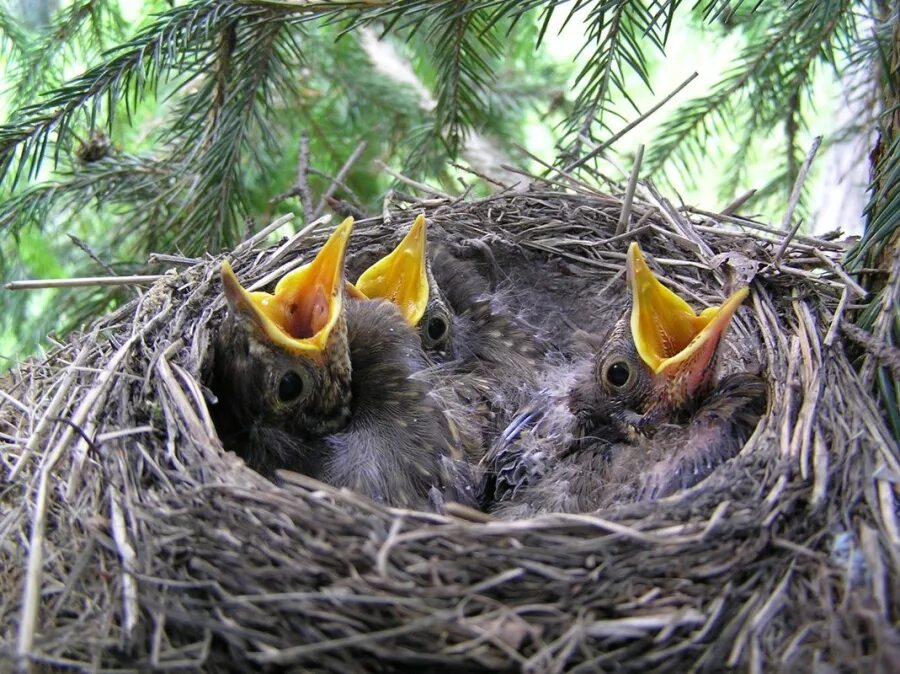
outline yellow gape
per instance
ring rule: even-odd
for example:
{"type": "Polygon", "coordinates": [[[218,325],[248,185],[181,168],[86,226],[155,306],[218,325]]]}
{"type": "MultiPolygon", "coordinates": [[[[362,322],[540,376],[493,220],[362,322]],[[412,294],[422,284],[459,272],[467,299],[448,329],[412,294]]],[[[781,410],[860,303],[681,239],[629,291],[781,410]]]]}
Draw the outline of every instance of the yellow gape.
{"type": "Polygon", "coordinates": [[[353,218],[347,218],[336,228],[313,261],[285,275],[276,286],[274,294],[263,292],[249,292],[240,285],[229,263],[223,262],[221,273],[226,297],[234,312],[249,320],[273,343],[291,353],[320,359],[342,308],[344,256],[353,225],[353,218]]]}
{"type": "Polygon", "coordinates": [[[656,374],[670,376],[687,374],[690,379],[696,370],[705,368],[709,363],[721,338],[740,304],[749,295],[746,286],[732,294],[721,306],[705,308],[698,316],[684,299],[661,284],[648,266],[638,244],[634,241],[629,247],[627,259],[628,284],[632,292],[631,331],[636,348],[641,358],[656,374]]]}
{"type": "Polygon", "coordinates": [[[426,253],[426,228],[424,215],[419,214],[409,232],[393,251],[374,264],[361,274],[355,285],[356,289],[370,299],[379,298],[389,300],[398,306],[405,320],[412,326],[416,326],[424,315],[429,299],[429,288],[426,253]]]}

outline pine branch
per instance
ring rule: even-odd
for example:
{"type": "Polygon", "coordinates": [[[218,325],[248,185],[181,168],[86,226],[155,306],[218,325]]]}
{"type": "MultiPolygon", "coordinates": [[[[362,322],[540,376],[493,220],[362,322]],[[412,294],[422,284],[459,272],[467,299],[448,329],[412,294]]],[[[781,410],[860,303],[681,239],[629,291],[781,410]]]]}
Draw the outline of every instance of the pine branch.
{"type": "Polygon", "coordinates": [[[30,179],[38,171],[51,140],[57,148],[64,145],[79,113],[84,113],[92,126],[95,121],[111,126],[117,107],[106,102],[122,100],[134,106],[149,91],[154,91],[162,79],[191,71],[198,72],[215,57],[215,37],[234,21],[241,19],[258,22],[282,18],[289,10],[282,8],[266,11],[266,4],[240,3],[229,0],[204,0],[171,9],[163,14],[131,40],[109,52],[105,62],[90,69],[82,75],[50,92],[38,102],[21,108],[10,123],[0,127],[0,175],[7,179],[11,174],[13,186],[24,174],[30,179]]]}
{"type": "MultiPolygon", "coordinates": [[[[423,123],[410,129],[405,139],[406,149],[402,154],[402,173],[412,178],[430,175],[440,179],[447,173],[445,167],[447,155],[447,148],[436,122],[432,121],[423,123]]],[[[394,187],[398,185],[395,180],[394,187]]]]}
{"type": "Polygon", "coordinates": [[[749,19],[750,15],[763,5],[763,0],[707,0],[703,2],[695,2],[694,11],[698,11],[705,22],[719,21],[725,23],[732,23],[736,20],[740,21],[749,19]]]}
{"type": "Polygon", "coordinates": [[[273,149],[276,144],[267,129],[265,110],[273,94],[288,95],[294,88],[289,80],[287,64],[293,62],[293,50],[278,41],[284,30],[283,24],[273,22],[253,25],[240,29],[230,26],[222,34],[216,75],[208,79],[198,96],[210,102],[207,109],[196,106],[172,126],[178,130],[197,128],[196,136],[178,137],[178,142],[184,150],[183,162],[196,167],[197,181],[192,187],[190,199],[172,223],[172,230],[181,230],[174,243],[186,251],[214,250],[237,243],[240,237],[239,226],[247,211],[243,179],[246,168],[241,160],[243,151],[249,153],[251,140],[273,149]]]}
{"type": "Polygon", "coordinates": [[[880,256],[883,247],[897,235],[897,229],[900,222],[900,135],[898,135],[876,166],[876,171],[870,186],[872,194],[865,211],[869,220],[866,227],[864,236],[859,243],[847,256],[847,267],[852,270],[857,270],[866,266],[867,259],[880,256]]]}
{"type": "Polygon", "coordinates": [[[30,37],[25,29],[15,17],[11,15],[5,5],[0,5],[0,54],[5,55],[7,59],[14,62],[20,59],[25,52],[30,41],[30,37]]]}
{"type": "Polygon", "coordinates": [[[77,0],[72,4],[59,10],[47,30],[28,47],[22,58],[17,59],[17,66],[11,78],[16,82],[12,95],[13,106],[24,105],[35,99],[40,92],[60,83],[65,66],[77,57],[86,58],[102,52],[110,37],[117,39],[124,36],[124,24],[117,2],[93,0],[77,0]]]}
{"type": "MultiPolygon", "coordinates": [[[[0,270],[6,279],[36,276],[93,275],[100,269],[124,274],[143,271],[143,264],[127,261],[140,253],[166,243],[168,234],[157,226],[165,220],[170,187],[177,176],[179,167],[147,157],[116,155],[72,167],[55,180],[34,186],[4,201],[0,207],[0,231],[4,232],[0,249],[0,270]],[[91,252],[85,253],[73,246],[66,237],[53,236],[60,230],[79,233],[79,239],[88,238],[91,252]],[[35,259],[37,245],[43,252],[35,259]],[[89,218],[80,217],[84,213],[91,213],[89,218]]],[[[120,288],[59,293],[48,291],[35,295],[19,296],[13,292],[0,295],[0,313],[5,316],[7,326],[14,326],[19,349],[32,349],[47,332],[64,333],[129,297],[120,288]],[[55,307],[51,312],[39,310],[48,306],[55,307]]]]}
{"type": "MultiPolygon", "coordinates": [[[[471,18],[474,12],[467,2],[376,2],[281,2],[261,0],[197,0],[165,12],[132,39],[108,53],[106,61],[90,69],[82,75],[50,92],[37,103],[20,109],[11,123],[0,127],[0,175],[15,184],[23,175],[30,178],[40,169],[47,147],[65,147],[72,126],[81,114],[91,127],[96,123],[110,127],[117,108],[107,102],[125,100],[127,111],[136,107],[143,97],[154,92],[162,80],[185,81],[185,76],[205,71],[215,60],[221,45],[215,40],[231,26],[241,24],[283,23],[346,18],[350,27],[384,18],[396,20],[402,15],[420,24],[437,11],[470,29],[460,37],[456,51],[459,55],[460,76],[448,78],[444,96],[452,102],[446,120],[452,138],[477,113],[478,87],[484,87],[491,68],[486,59],[497,46],[497,37],[485,31],[487,18],[471,18]]],[[[444,53],[449,71],[453,50],[444,53]]]]}
{"type": "MultiPolygon", "coordinates": [[[[649,44],[662,52],[665,27],[655,21],[647,2],[633,2],[598,3],[591,9],[588,19],[587,40],[581,51],[590,53],[588,61],[576,79],[575,86],[580,89],[573,108],[565,124],[566,135],[569,139],[567,147],[561,158],[566,165],[580,155],[584,140],[596,141],[595,128],[605,131],[609,130],[608,116],[614,113],[610,105],[613,95],[620,96],[638,110],[627,87],[626,72],[635,73],[646,87],[650,88],[650,75],[645,52],[645,40],[649,40],[649,44]]],[[[677,5],[677,0],[656,4],[658,10],[677,5]]]]}
{"type": "MultiPolygon", "coordinates": [[[[26,226],[44,222],[54,199],[59,199],[58,211],[87,209],[93,197],[103,204],[140,204],[140,215],[128,223],[130,250],[140,257],[150,249],[168,249],[176,245],[191,253],[213,250],[236,240],[242,218],[247,212],[245,181],[251,176],[245,157],[256,163],[262,174],[272,170],[269,158],[283,154],[284,129],[272,128],[274,120],[297,117],[271,110],[272,99],[283,109],[305,107],[304,101],[296,99],[297,73],[303,65],[298,42],[306,36],[282,21],[257,21],[237,28],[233,22],[225,26],[217,38],[210,36],[211,49],[205,55],[209,75],[192,78],[190,94],[181,97],[159,143],[171,151],[156,154],[158,163],[171,169],[165,177],[153,182],[139,171],[130,176],[130,163],[105,162],[90,166],[84,171],[63,173],[58,181],[29,190],[11,202],[0,223],[0,227],[17,231],[26,226]],[[150,185],[149,193],[136,194],[133,185],[150,185]],[[115,165],[115,175],[108,180],[103,173],[115,165]],[[89,188],[90,180],[98,182],[93,192],[89,188]],[[260,153],[260,143],[269,150],[260,153]],[[137,236],[146,231],[148,239],[137,236]]],[[[371,135],[380,142],[402,143],[405,132],[390,131],[391,125],[407,125],[406,116],[423,117],[412,99],[382,77],[374,76],[364,56],[357,56],[357,76],[344,79],[356,89],[332,91],[333,100],[320,102],[326,117],[340,106],[352,113],[358,128],[360,136],[371,135]],[[354,106],[347,108],[344,97],[354,101],[354,106]],[[360,78],[358,68],[368,72],[360,78]],[[385,114],[394,107],[397,113],[385,114]]],[[[315,55],[324,54],[324,63],[317,68],[330,85],[336,83],[331,72],[347,72],[330,64],[338,56],[359,51],[347,48],[348,40],[335,44],[332,31],[325,31],[308,50],[315,55]]],[[[335,149],[333,155],[337,165],[347,158],[343,149],[335,149]]]]}
{"type": "Polygon", "coordinates": [[[468,130],[476,129],[486,107],[487,92],[492,88],[502,48],[498,38],[496,25],[489,25],[489,15],[482,11],[459,12],[458,3],[450,3],[442,10],[433,14],[423,35],[424,44],[433,44],[433,61],[436,72],[435,85],[437,102],[435,110],[437,124],[446,143],[450,156],[456,156],[462,139],[468,130]]]}
{"type": "MultiPolygon", "coordinates": [[[[74,217],[80,212],[90,210],[97,204],[118,207],[120,215],[128,221],[127,226],[119,227],[111,226],[104,236],[113,249],[123,244],[120,233],[125,232],[127,237],[133,237],[144,229],[140,226],[156,204],[166,202],[172,183],[179,173],[180,167],[172,163],[159,161],[148,157],[124,155],[106,158],[64,171],[57,180],[36,185],[3,201],[0,205],[0,232],[17,238],[26,227],[32,227],[40,231],[47,231],[56,217],[66,220],[74,217]]],[[[147,232],[158,232],[158,228],[146,227],[147,232]]]]}
{"type": "MultiPolygon", "coordinates": [[[[555,8],[567,4],[566,0],[484,0],[472,2],[445,0],[428,2],[414,1],[394,2],[359,14],[352,18],[347,29],[377,21],[386,25],[385,33],[393,30],[416,34],[425,26],[429,44],[436,52],[438,109],[448,111],[439,122],[450,151],[456,150],[460,135],[478,118],[477,111],[491,82],[491,62],[500,51],[493,31],[506,21],[508,32],[530,11],[540,9],[543,23],[536,40],[539,45],[555,8]],[[438,17],[445,30],[438,33],[433,32],[431,17],[438,17]]],[[[578,78],[581,91],[567,122],[567,132],[576,148],[580,138],[597,124],[604,129],[603,115],[609,112],[609,100],[616,93],[630,100],[624,79],[626,71],[634,71],[649,87],[649,75],[642,42],[645,38],[661,49],[661,36],[681,0],[657,0],[647,3],[634,0],[597,0],[590,9],[589,38],[584,48],[592,57],[578,78]],[[658,25],[650,11],[651,5],[655,15],[666,19],[658,25]]],[[[590,3],[579,0],[571,5],[569,17],[590,3]]]]}
{"type": "Polygon", "coordinates": [[[708,95],[696,98],[683,105],[662,128],[656,143],[651,148],[646,161],[647,172],[657,172],[667,164],[675,166],[685,175],[690,175],[697,163],[707,139],[715,132],[735,129],[735,120],[741,119],[745,124],[743,137],[766,138],[772,126],[785,118],[785,110],[791,110],[794,97],[808,88],[814,65],[818,60],[833,64],[833,50],[836,44],[843,44],[853,32],[852,0],[825,2],[804,0],[787,9],[759,13],[764,28],[760,34],[751,33],[751,40],[735,61],[735,65],[708,95]],[[753,110],[746,118],[737,113],[747,105],[753,110]]]}
{"type": "MultiPolygon", "coordinates": [[[[303,123],[297,134],[310,130],[310,154],[315,160],[315,168],[311,168],[310,189],[320,195],[327,190],[331,179],[320,180],[317,175],[335,176],[360,140],[366,140],[369,146],[341,187],[352,200],[370,201],[380,200],[382,192],[372,189],[381,182],[371,168],[370,159],[376,157],[396,157],[409,163],[404,165],[404,173],[419,176],[446,161],[446,148],[436,127],[432,100],[423,101],[420,93],[403,81],[398,81],[392,71],[384,68],[379,50],[371,51],[374,31],[365,29],[336,41],[331,27],[324,30],[310,30],[304,39],[304,51],[308,59],[307,69],[313,77],[305,85],[316,89],[309,102],[299,101],[299,110],[303,123]],[[331,130],[321,127],[322,120],[327,120],[331,130]],[[417,145],[427,135],[427,143],[417,145]],[[411,166],[421,167],[420,173],[411,166]]],[[[394,49],[387,47],[388,56],[395,54],[394,49]]]]}
{"type": "MultiPolygon", "coordinates": [[[[337,43],[333,39],[343,29],[392,15],[425,43],[445,34],[448,26],[435,21],[439,9],[458,26],[446,68],[447,115],[441,122],[459,139],[467,129],[510,111],[529,97],[510,90],[497,97],[490,90],[504,31],[511,23],[502,17],[490,25],[496,3],[431,2],[354,3],[248,0],[199,0],[161,12],[125,43],[102,56],[103,61],[19,111],[0,131],[0,165],[13,196],[0,207],[0,230],[28,238],[40,230],[63,274],[81,273],[80,264],[96,264],[69,245],[61,245],[62,229],[73,229],[102,263],[138,272],[148,251],[180,248],[188,255],[216,249],[237,239],[242,219],[279,190],[271,179],[280,162],[293,163],[288,154],[305,128],[310,132],[311,153],[322,174],[335,175],[357,140],[370,139],[367,155],[394,157],[409,149],[410,130],[427,129],[431,148],[423,155],[433,175],[445,174],[446,150],[432,114],[422,110],[414,94],[377,73],[349,36],[337,43]],[[91,137],[97,128],[111,129],[112,152],[96,161],[78,163],[72,155],[73,141],[91,137]],[[45,158],[53,158],[59,170],[50,181],[15,191],[16,181],[36,175],[45,158]],[[151,123],[130,138],[114,120],[135,114],[151,123]],[[128,141],[153,144],[152,152],[139,157],[116,150],[128,141]]],[[[371,201],[384,181],[370,169],[365,155],[338,186],[371,201]]],[[[97,291],[77,307],[68,302],[55,327],[86,317],[81,311],[103,310],[120,298],[97,291]]],[[[50,59],[56,64],[67,56],[60,47],[50,59]]],[[[324,185],[311,166],[310,182],[324,185]]],[[[91,22],[85,17],[79,30],[86,35],[91,22]]],[[[2,298],[4,316],[8,303],[19,300],[2,298]]],[[[35,309],[22,307],[23,318],[35,309]]],[[[6,254],[20,255],[6,244],[6,254]]]]}

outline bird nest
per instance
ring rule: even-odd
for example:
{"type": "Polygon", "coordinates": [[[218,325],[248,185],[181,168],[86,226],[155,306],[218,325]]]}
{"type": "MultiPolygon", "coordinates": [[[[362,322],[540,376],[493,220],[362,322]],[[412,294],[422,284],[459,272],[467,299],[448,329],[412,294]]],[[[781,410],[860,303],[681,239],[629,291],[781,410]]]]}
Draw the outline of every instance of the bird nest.
{"type": "MultiPolygon", "coordinates": [[[[844,352],[839,324],[855,285],[839,268],[840,242],[779,233],[742,218],[675,207],[644,185],[623,216],[623,198],[535,185],[529,192],[461,202],[439,199],[412,204],[453,241],[486,242],[496,258],[530,263],[543,279],[578,279],[597,293],[619,285],[628,241],[637,239],[688,297],[715,301],[730,285],[751,283],[752,294],[737,318],[735,333],[754,335],[770,391],[768,410],[743,451],[694,488],[663,500],[629,504],[591,514],[562,514],[505,522],[457,507],[442,515],[391,508],[291,473],[273,485],[222,449],[208,412],[203,369],[214,332],[225,311],[218,274],[221,259],[200,260],[168,273],[138,298],[5,377],[0,405],[5,483],[1,493],[0,667],[107,669],[294,670],[349,672],[408,671],[719,671],[723,670],[894,671],[900,651],[892,626],[900,606],[900,527],[891,477],[900,474],[900,457],[868,390],[844,352]]],[[[266,285],[311,255],[325,235],[316,231],[260,250],[261,235],[247,241],[229,256],[243,281],[266,285]]],[[[386,242],[411,220],[411,208],[357,223],[353,241],[357,249],[386,242]]],[[[572,298],[589,321],[587,298],[572,298]]]]}

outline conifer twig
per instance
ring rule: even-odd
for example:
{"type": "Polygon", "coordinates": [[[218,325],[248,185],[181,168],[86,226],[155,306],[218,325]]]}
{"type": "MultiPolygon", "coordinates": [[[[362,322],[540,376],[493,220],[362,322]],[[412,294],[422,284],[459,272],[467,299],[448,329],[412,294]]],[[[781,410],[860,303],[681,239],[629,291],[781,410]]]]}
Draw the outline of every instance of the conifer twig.
{"type": "Polygon", "coordinates": [[[843,270],[839,264],[828,257],[823,253],[817,249],[813,248],[812,251],[814,255],[834,272],[848,287],[855,294],[860,297],[866,297],[869,292],[853,279],[843,270]]]}
{"type": "Polygon", "coordinates": [[[246,250],[251,249],[266,238],[271,234],[292,220],[295,215],[292,213],[287,213],[273,221],[267,226],[241,243],[234,249],[233,254],[238,255],[242,253],[246,250]]]}
{"type": "MultiPolygon", "coordinates": [[[[800,198],[802,187],[805,181],[814,158],[822,141],[822,136],[817,136],[813,141],[812,145],[799,171],[792,190],[782,223],[782,232],[787,231],[800,198]]],[[[773,266],[778,269],[780,261],[791,241],[797,233],[803,221],[799,219],[784,238],[773,260],[773,266]]]]}
{"type": "MultiPolygon", "coordinates": [[[[872,328],[873,339],[878,343],[888,345],[890,344],[890,334],[892,327],[895,323],[896,308],[900,303],[900,254],[895,252],[891,266],[888,279],[881,293],[881,308],[872,328]]],[[[868,382],[873,381],[875,365],[875,353],[867,350],[867,355],[860,370],[862,379],[868,382]]]]}
{"type": "Polygon", "coordinates": [[[297,186],[298,188],[304,215],[304,220],[308,222],[312,216],[312,198],[308,184],[309,158],[309,134],[305,130],[301,136],[298,164],[298,169],[297,186]]]}
{"type": "MultiPolygon", "coordinates": [[[[523,146],[516,144],[515,147],[532,160],[539,164],[550,172],[556,172],[559,176],[568,180],[571,185],[571,189],[581,192],[588,195],[597,193],[596,188],[570,174],[564,169],[555,168],[550,164],[540,158],[529,151],[523,146]]],[[[559,185],[559,183],[545,176],[544,177],[532,175],[517,168],[505,165],[500,165],[503,169],[514,173],[518,173],[529,177],[533,180],[559,185]]]]}
{"type": "MultiPolygon", "coordinates": [[[[694,214],[704,216],[713,220],[721,220],[738,226],[773,235],[783,234],[783,231],[762,224],[745,217],[724,213],[716,213],[695,207],[681,207],[680,209],[694,214]]],[[[806,235],[799,234],[795,236],[796,240],[821,249],[842,252],[846,249],[844,245],[823,239],[806,235]]]]}
{"type": "Polygon", "coordinates": [[[202,258],[196,258],[170,254],[153,252],[148,257],[148,264],[155,263],[166,263],[186,266],[190,266],[198,263],[202,261],[202,258]]]}
{"type": "Polygon", "coordinates": [[[319,218],[324,211],[329,197],[333,197],[338,185],[342,183],[349,171],[364,151],[369,143],[364,140],[359,143],[340,169],[335,177],[318,203],[313,214],[313,218],[319,218]]]}
{"type": "Polygon", "coordinates": [[[822,343],[827,347],[831,347],[843,320],[843,315],[847,307],[849,296],[849,286],[845,286],[843,290],[837,307],[835,311],[827,333],[822,343]]]}
{"type": "Polygon", "coordinates": [[[679,93],[699,75],[696,71],[676,88],[647,111],[628,124],[608,139],[596,147],[584,156],[574,161],[565,167],[564,171],[569,172],[583,165],[600,154],[638,125],[648,118],[679,93]]]}
{"type": "Polygon", "coordinates": [[[300,199],[304,217],[304,221],[309,222],[312,217],[312,199],[308,184],[308,175],[310,171],[309,160],[309,135],[306,130],[301,134],[298,160],[297,177],[293,186],[288,190],[272,198],[269,203],[276,204],[297,195],[300,199]]]}
{"type": "Polygon", "coordinates": [[[329,213],[309,223],[298,232],[289,238],[277,249],[273,252],[270,258],[270,262],[278,259],[288,251],[297,246],[295,245],[320,226],[330,223],[332,217],[329,213]]]}
{"type": "Polygon", "coordinates": [[[840,327],[844,334],[890,370],[895,378],[900,378],[900,348],[891,345],[859,327],[851,323],[843,323],[840,327]]]}
{"type": "Polygon", "coordinates": [[[510,190],[520,183],[512,185],[507,185],[476,170],[470,166],[466,166],[450,160],[449,165],[460,170],[473,175],[487,183],[495,186],[504,191],[510,190]]]}
{"type": "Polygon", "coordinates": [[[738,196],[724,207],[721,212],[722,215],[731,215],[735,214],[737,210],[753,197],[757,193],[758,189],[752,189],[738,196]]]}
{"type": "Polygon", "coordinates": [[[3,286],[8,290],[26,290],[56,288],[88,287],[150,284],[164,277],[164,275],[133,275],[131,276],[111,276],[44,279],[32,279],[8,282],[3,286]]]}
{"type": "MultiPolygon", "coordinates": [[[[350,196],[356,199],[356,195],[346,182],[338,179],[338,178],[314,167],[309,167],[309,173],[327,179],[328,181],[344,191],[350,196]]],[[[324,196],[326,203],[336,198],[333,196],[324,196]]]]}
{"type": "Polygon", "coordinates": [[[345,201],[333,197],[329,197],[325,200],[329,208],[330,208],[341,217],[353,217],[357,220],[361,220],[366,218],[367,214],[355,205],[345,201]]]}
{"type": "Polygon", "coordinates": [[[71,242],[88,256],[94,262],[110,275],[115,275],[115,271],[109,265],[99,258],[99,257],[95,252],[91,250],[87,243],[82,240],[78,237],[70,233],[66,234],[71,242]]]}
{"type": "Polygon", "coordinates": [[[624,198],[624,201],[620,216],[615,233],[617,237],[625,232],[630,219],[634,194],[636,189],[638,179],[644,151],[644,145],[640,144],[637,150],[634,163],[624,198]]]}
{"type": "Polygon", "coordinates": [[[392,169],[380,160],[375,160],[374,163],[379,169],[387,173],[396,179],[405,184],[416,189],[427,193],[435,197],[449,200],[451,197],[435,188],[407,177],[392,169]]]}

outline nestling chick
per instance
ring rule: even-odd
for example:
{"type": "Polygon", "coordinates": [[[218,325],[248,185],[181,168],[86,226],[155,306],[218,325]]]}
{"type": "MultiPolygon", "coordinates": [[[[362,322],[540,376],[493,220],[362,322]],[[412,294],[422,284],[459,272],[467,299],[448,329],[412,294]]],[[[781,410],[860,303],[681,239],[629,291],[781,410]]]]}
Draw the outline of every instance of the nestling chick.
{"type": "Polygon", "coordinates": [[[385,503],[410,507],[438,507],[444,499],[473,504],[471,476],[466,465],[454,457],[456,451],[440,410],[429,395],[427,384],[413,376],[424,367],[417,335],[409,328],[395,306],[387,302],[345,302],[344,256],[353,221],[350,217],[337,228],[312,262],[288,274],[277,284],[274,294],[245,291],[226,262],[221,273],[230,312],[216,340],[212,388],[220,400],[211,410],[224,446],[244,457],[250,466],[268,476],[280,468],[301,472],[334,485],[350,488],[385,503]]]}
{"type": "Polygon", "coordinates": [[[542,350],[540,341],[503,308],[472,265],[456,258],[443,246],[436,246],[429,255],[425,217],[419,215],[406,235],[392,251],[364,270],[354,285],[362,296],[388,299],[398,306],[409,324],[419,331],[423,351],[434,364],[430,371],[437,393],[442,398],[451,424],[458,432],[470,458],[477,461],[483,455],[487,437],[492,437],[508,422],[508,412],[518,406],[521,394],[533,375],[542,350]]]}
{"type": "Polygon", "coordinates": [[[534,363],[540,352],[540,342],[503,307],[496,304],[484,281],[472,265],[456,258],[442,245],[435,246],[429,253],[425,216],[420,214],[415,220],[408,233],[392,251],[364,270],[353,286],[366,297],[388,299],[398,306],[408,323],[419,330],[423,347],[433,360],[463,362],[473,360],[507,366],[520,366],[534,363]]]}
{"type": "Polygon", "coordinates": [[[706,309],[698,316],[682,299],[662,285],[651,272],[636,242],[628,251],[627,274],[633,304],[602,339],[593,339],[590,354],[550,370],[546,378],[559,384],[544,391],[519,413],[486,455],[482,497],[485,504],[504,516],[521,516],[560,509],[571,513],[589,510],[623,500],[660,497],[701,480],[718,464],[735,454],[752,431],[766,404],[765,384],[755,375],[741,374],[726,377],[710,392],[717,349],[723,334],[748,290],[738,290],[720,307],[706,309]],[[685,425],[676,425],[692,413],[685,425]]]}

